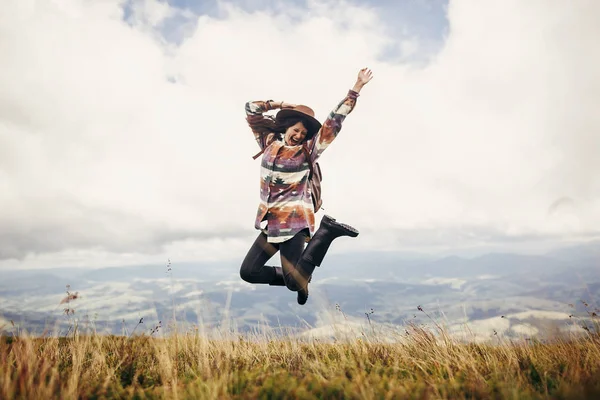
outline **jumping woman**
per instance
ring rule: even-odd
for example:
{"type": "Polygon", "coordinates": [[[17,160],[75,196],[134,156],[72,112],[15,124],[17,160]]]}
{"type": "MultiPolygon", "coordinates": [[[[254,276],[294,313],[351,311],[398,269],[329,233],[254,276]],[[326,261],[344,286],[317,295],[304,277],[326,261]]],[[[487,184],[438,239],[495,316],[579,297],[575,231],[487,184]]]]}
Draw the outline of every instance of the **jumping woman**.
{"type": "Polygon", "coordinates": [[[360,70],[355,84],[345,97],[331,112],[323,125],[315,118],[313,110],[307,106],[291,104],[280,101],[254,101],[246,103],[245,108],[248,122],[260,147],[262,156],[261,165],[260,201],[254,227],[261,231],[244,259],[240,271],[241,278],[249,283],[282,286],[297,292],[297,302],[304,305],[308,298],[308,286],[315,268],[321,264],[330,245],[335,238],[343,236],[355,237],[359,234],[355,228],[338,222],[328,215],[323,216],[318,230],[314,233],[316,208],[313,201],[309,179],[312,175],[314,164],[337,136],[347,115],[353,110],[362,87],[372,79],[372,72],[366,68],[360,70]],[[264,265],[278,250],[281,257],[281,267],[264,265]],[[263,114],[273,109],[279,109],[274,118],[263,114]],[[307,239],[309,244],[304,248],[307,239]]]}

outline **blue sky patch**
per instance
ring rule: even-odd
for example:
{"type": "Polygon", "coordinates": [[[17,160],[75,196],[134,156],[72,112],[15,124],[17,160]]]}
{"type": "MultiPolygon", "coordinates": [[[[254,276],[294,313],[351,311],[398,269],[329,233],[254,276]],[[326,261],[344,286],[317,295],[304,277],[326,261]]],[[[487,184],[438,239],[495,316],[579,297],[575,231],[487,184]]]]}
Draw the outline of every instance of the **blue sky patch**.
{"type": "MultiPolygon", "coordinates": [[[[395,62],[421,62],[426,61],[440,50],[448,31],[447,8],[448,0],[381,0],[377,1],[355,0],[346,0],[352,4],[369,7],[379,15],[384,24],[384,29],[389,36],[394,39],[394,43],[385,50],[382,56],[383,60],[395,62]]],[[[182,10],[189,10],[189,15],[180,14],[165,20],[159,28],[166,41],[177,44],[181,42],[194,27],[196,16],[205,15],[215,18],[222,18],[226,17],[219,6],[220,0],[165,0],[172,6],[182,10]]],[[[248,12],[271,10],[275,12],[282,12],[291,5],[297,8],[308,10],[308,0],[295,0],[283,2],[279,0],[232,0],[227,2],[233,4],[248,12]]],[[[133,0],[129,0],[124,6],[124,17],[126,21],[131,15],[131,4],[133,0]]]]}

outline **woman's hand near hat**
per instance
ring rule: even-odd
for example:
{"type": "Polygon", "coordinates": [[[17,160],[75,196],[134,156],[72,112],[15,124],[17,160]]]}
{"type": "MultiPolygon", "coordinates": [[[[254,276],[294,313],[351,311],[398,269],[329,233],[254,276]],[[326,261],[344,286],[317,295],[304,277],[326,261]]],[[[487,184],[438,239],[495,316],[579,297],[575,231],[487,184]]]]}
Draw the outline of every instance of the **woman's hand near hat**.
{"type": "Polygon", "coordinates": [[[292,109],[296,107],[297,105],[295,104],[283,102],[281,102],[281,104],[280,108],[283,109],[292,109]]]}
{"type": "Polygon", "coordinates": [[[269,110],[276,109],[296,108],[295,107],[297,106],[294,104],[288,103],[281,101],[269,101],[267,102],[268,108],[269,110]]]}
{"type": "Polygon", "coordinates": [[[364,68],[359,71],[357,78],[357,80],[352,90],[358,93],[362,88],[365,85],[373,78],[372,72],[369,68],[364,68]]]}

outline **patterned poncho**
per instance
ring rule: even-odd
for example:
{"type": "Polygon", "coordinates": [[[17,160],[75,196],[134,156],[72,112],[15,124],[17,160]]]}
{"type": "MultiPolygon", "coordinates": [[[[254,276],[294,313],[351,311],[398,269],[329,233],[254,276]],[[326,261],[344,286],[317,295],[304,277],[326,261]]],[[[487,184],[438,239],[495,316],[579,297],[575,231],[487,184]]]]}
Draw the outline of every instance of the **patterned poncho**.
{"type": "MultiPolygon", "coordinates": [[[[258,132],[254,132],[255,137],[263,153],[261,165],[260,196],[260,202],[255,222],[255,229],[261,229],[261,221],[267,221],[266,229],[268,242],[277,243],[286,241],[305,228],[309,228],[310,234],[314,233],[315,219],[308,178],[310,171],[308,161],[302,149],[302,145],[288,146],[276,135],[272,134],[264,135],[258,132]]],[[[307,144],[312,162],[316,161],[337,136],[340,131],[345,117],[353,110],[358,96],[357,92],[350,90],[345,98],[331,112],[319,131],[307,144]]],[[[266,101],[254,101],[246,103],[245,109],[248,116],[255,115],[260,115],[269,110],[266,101]]]]}

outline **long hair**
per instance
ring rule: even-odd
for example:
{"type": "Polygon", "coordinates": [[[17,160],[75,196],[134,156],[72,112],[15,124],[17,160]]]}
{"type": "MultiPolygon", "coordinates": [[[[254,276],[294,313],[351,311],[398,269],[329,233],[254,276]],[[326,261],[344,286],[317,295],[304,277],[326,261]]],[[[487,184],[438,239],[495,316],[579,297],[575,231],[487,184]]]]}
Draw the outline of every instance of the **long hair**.
{"type": "Polygon", "coordinates": [[[306,126],[308,126],[303,117],[291,117],[278,121],[277,122],[273,116],[257,115],[248,115],[247,120],[248,124],[254,132],[265,134],[273,133],[281,135],[285,133],[288,128],[301,121],[306,126]]]}

